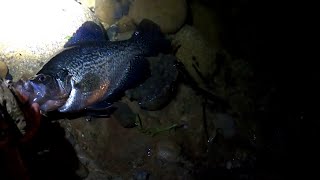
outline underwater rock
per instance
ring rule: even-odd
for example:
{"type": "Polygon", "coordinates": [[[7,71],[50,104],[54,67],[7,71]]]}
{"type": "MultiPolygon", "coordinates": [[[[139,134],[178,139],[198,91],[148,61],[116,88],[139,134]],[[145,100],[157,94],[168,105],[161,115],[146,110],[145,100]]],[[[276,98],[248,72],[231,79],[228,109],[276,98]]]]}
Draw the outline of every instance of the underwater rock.
{"type": "Polygon", "coordinates": [[[110,26],[107,30],[107,34],[110,41],[120,41],[130,39],[135,30],[136,27],[132,19],[127,16],[123,16],[121,19],[114,24],[110,26]]]}
{"type": "Polygon", "coordinates": [[[8,65],[9,71],[12,76],[14,81],[23,77],[28,78],[36,74],[40,69],[49,59],[53,55],[63,48],[63,45],[67,42],[69,37],[84,23],[88,21],[99,23],[98,18],[95,17],[92,11],[73,0],[41,0],[28,0],[30,1],[5,1],[7,8],[1,5],[0,16],[0,21],[7,26],[1,27],[0,34],[0,61],[4,61],[8,65]],[[8,15],[12,13],[12,9],[7,7],[16,7],[15,12],[19,12],[19,16],[8,15]],[[20,5],[14,4],[18,2],[20,5]]]}
{"type": "Polygon", "coordinates": [[[101,20],[102,24],[106,27],[110,26],[123,17],[121,16],[127,15],[129,10],[130,2],[129,0],[96,0],[95,5],[95,13],[97,17],[101,20]]]}
{"type": "Polygon", "coordinates": [[[135,23],[139,24],[141,20],[145,18],[151,20],[159,25],[164,33],[173,33],[177,31],[184,23],[186,19],[187,15],[187,5],[185,0],[135,0],[132,4],[129,11],[129,16],[134,19],[135,23]]]}
{"type": "Polygon", "coordinates": [[[133,112],[127,104],[121,102],[117,102],[112,106],[115,106],[117,108],[113,114],[112,114],[117,121],[123,126],[121,127],[127,128],[131,128],[136,126],[136,114],[134,113],[133,112]]]}
{"type": "MultiPolygon", "coordinates": [[[[132,168],[132,164],[138,160],[143,159],[146,155],[146,149],[151,143],[151,137],[148,137],[138,131],[134,128],[123,128],[115,117],[111,115],[111,118],[96,118],[89,122],[85,121],[85,118],[74,119],[71,121],[66,121],[64,120],[60,121],[61,126],[70,132],[74,137],[76,144],[79,148],[78,152],[82,151],[90,160],[90,165],[92,160],[92,166],[95,165],[95,169],[99,169],[100,172],[122,175],[129,173],[132,168]]],[[[88,167],[90,172],[88,177],[91,177],[92,169],[88,167]]],[[[85,166],[88,163],[82,162],[85,166]]]]}
{"type": "Polygon", "coordinates": [[[0,61],[0,78],[5,78],[8,72],[8,68],[6,64],[7,63],[5,63],[2,61],[0,61]]]}
{"type": "Polygon", "coordinates": [[[214,128],[213,121],[208,121],[207,127],[204,127],[203,116],[203,109],[202,105],[204,101],[202,97],[185,84],[179,84],[177,88],[176,94],[170,103],[160,110],[154,111],[145,111],[139,107],[138,103],[134,102],[128,102],[130,108],[134,110],[139,116],[142,122],[143,127],[145,128],[155,127],[159,128],[168,127],[173,125],[177,125],[176,127],[163,132],[158,134],[157,136],[174,134],[174,137],[167,137],[182,147],[183,153],[190,157],[195,158],[199,158],[204,154],[206,150],[206,146],[208,139],[205,133],[205,128],[208,128],[209,133],[214,128]]]}
{"type": "Polygon", "coordinates": [[[203,36],[205,38],[212,48],[219,48],[220,46],[220,33],[222,29],[217,13],[214,9],[198,1],[192,1],[190,4],[190,8],[192,16],[192,26],[196,28],[203,36]]]}
{"type": "Polygon", "coordinates": [[[134,172],[133,177],[134,180],[148,180],[150,175],[150,173],[148,171],[144,170],[138,170],[134,172]]]}
{"type": "Polygon", "coordinates": [[[119,41],[126,40],[130,39],[136,28],[136,27],[133,21],[128,16],[124,16],[118,21],[110,26],[107,30],[107,34],[110,41],[119,41]]]}
{"type": "Polygon", "coordinates": [[[82,179],[86,179],[84,178],[88,177],[89,171],[82,163],[79,163],[79,166],[77,170],[76,171],[76,175],[80,177],[82,179]]]}
{"type": "Polygon", "coordinates": [[[172,55],[165,55],[161,54],[157,57],[148,58],[150,65],[151,72],[151,76],[142,84],[136,88],[127,91],[126,94],[131,100],[138,100],[139,105],[142,109],[151,110],[158,110],[162,108],[170,102],[175,91],[176,81],[178,77],[178,71],[175,66],[176,62],[176,58],[172,55]]]}
{"type": "Polygon", "coordinates": [[[183,63],[186,69],[194,79],[199,85],[203,85],[208,78],[213,74],[216,68],[216,62],[215,62],[217,50],[210,47],[207,41],[203,37],[199,31],[193,27],[186,24],[174,37],[173,44],[178,47],[179,47],[176,53],[176,58],[183,63]]]}
{"type": "Polygon", "coordinates": [[[117,41],[118,31],[119,33],[119,27],[116,25],[114,24],[109,27],[108,28],[106,32],[107,32],[108,39],[111,41],[117,41]]]}
{"type": "Polygon", "coordinates": [[[94,11],[95,5],[95,1],[97,0],[80,0],[80,2],[93,11],[94,11]]]}
{"type": "Polygon", "coordinates": [[[168,116],[163,118],[171,119],[170,118],[174,119],[176,123],[183,124],[183,126],[179,132],[179,136],[180,140],[176,142],[183,147],[183,152],[186,156],[197,159],[203,155],[206,151],[207,138],[205,133],[206,129],[213,129],[212,127],[213,125],[208,121],[207,127],[204,126],[203,113],[203,98],[200,96],[189,87],[183,84],[181,84],[178,91],[176,96],[173,102],[166,107],[170,111],[163,113],[168,116]]]}
{"type": "Polygon", "coordinates": [[[159,161],[160,160],[165,163],[165,162],[170,163],[178,162],[179,160],[179,156],[181,151],[181,147],[177,145],[177,144],[171,141],[167,140],[162,140],[164,141],[159,141],[156,145],[156,157],[159,161]]]}
{"type": "Polygon", "coordinates": [[[133,20],[129,17],[127,16],[123,16],[117,23],[117,24],[119,28],[119,30],[121,33],[131,31],[133,32],[136,28],[136,27],[133,20]]]}
{"type": "Polygon", "coordinates": [[[222,131],[223,136],[226,138],[231,138],[235,135],[236,131],[236,129],[235,120],[230,115],[221,113],[217,113],[215,119],[212,120],[214,120],[214,124],[216,129],[221,129],[222,131]]]}

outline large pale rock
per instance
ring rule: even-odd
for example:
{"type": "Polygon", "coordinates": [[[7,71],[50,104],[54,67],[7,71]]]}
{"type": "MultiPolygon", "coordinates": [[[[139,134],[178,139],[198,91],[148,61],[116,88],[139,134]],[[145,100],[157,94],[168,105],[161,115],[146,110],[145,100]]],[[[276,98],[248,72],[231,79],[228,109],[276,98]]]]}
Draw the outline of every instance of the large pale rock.
{"type": "Polygon", "coordinates": [[[95,9],[95,4],[96,0],[80,0],[80,2],[90,9],[93,10],[95,9]]]}
{"type": "Polygon", "coordinates": [[[100,19],[104,26],[104,27],[108,27],[115,23],[117,21],[121,19],[124,15],[128,14],[129,7],[130,5],[130,1],[128,0],[96,0],[95,3],[95,13],[99,19],[100,19]]]}
{"type": "Polygon", "coordinates": [[[129,12],[129,16],[134,19],[135,23],[139,23],[142,19],[146,18],[151,20],[158,24],[161,28],[163,32],[168,33],[173,33],[177,31],[184,23],[186,19],[187,13],[187,5],[185,0],[135,0],[131,6],[129,12]]]}
{"type": "Polygon", "coordinates": [[[215,62],[216,57],[217,49],[211,47],[209,44],[199,31],[193,27],[186,24],[174,37],[173,43],[180,48],[177,51],[176,56],[185,66],[186,69],[190,74],[198,83],[200,85],[204,85],[202,84],[206,82],[203,80],[209,78],[214,72],[216,68],[216,60],[215,62]]]}
{"type": "Polygon", "coordinates": [[[24,77],[28,78],[38,72],[41,67],[48,61],[51,56],[63,48],[63,46],[76,30],[86,21],[93,21],[98,23],[98,20],[90,10],[73,0],[31,0],[27,1],[19,0],[15,0],[11,1],[0,1],[0,22],[5,26],[1,26],[0,31],[0,61],[4,61],[8,65],[10,74],[13,76],[14,80],[24,77]]]}
{"type": "Polygon", "coordinates": [[[221,44],[221,38],[220,40],[222,30],[221,23],[217,14],[212,7],[209,7],[205,5],[198,1],[192,1],[190,4],[190,8],[192,16],[193,27],[195,27],[203,36],[213,48],[220,48],[221,44]]]}

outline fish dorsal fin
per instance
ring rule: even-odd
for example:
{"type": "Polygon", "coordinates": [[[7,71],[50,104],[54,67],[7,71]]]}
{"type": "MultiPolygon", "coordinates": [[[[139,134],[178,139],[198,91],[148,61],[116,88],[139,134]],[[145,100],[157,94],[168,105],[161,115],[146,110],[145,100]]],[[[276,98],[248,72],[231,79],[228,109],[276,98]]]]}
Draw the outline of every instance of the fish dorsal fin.
{"type": "Polygon", "coordinates": [[[81,44],[89,43],[90,42],[94,42],[107,41],[103,27],[100,25],[99,25],[92,21],[87,21],[81,25],[78,29],[67,42],[64,46],[65,48],[68,47],[75,46],[81,44]]]}
{"type": "Polygon", "coordinates": [[[165,36],[162,32],[160,26],[152,21],[148,19],[143,19],[139,24],[136,29],[133,35],[132,36],[133,41],[134,41],[141,46],[149,50],[146,54],[148,56],[156,56],[159,52],[166,53],[170,53],[171,51],[171,43],[165,36]]]}

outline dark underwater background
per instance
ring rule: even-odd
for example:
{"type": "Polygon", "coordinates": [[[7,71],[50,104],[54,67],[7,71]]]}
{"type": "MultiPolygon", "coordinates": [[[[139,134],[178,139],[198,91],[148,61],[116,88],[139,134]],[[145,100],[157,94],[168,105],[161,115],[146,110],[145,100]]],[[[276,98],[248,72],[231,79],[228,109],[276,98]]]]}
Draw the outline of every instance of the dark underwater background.
{"type": "MultiPolygon", "coordinates": [[[[120,103],[116,103],[117,108],[110,117],[93,119],[87,123],[86,117],[78,117],[69,119],[45,117],[37,135],[28,146],[21,147],[20,152],[32,179],[135,179],[141,180],[166,179],[240,179],[244,180],[261,179],[286,179],[301,173],[299,160],[310,159],[315,150],[307,144],[315,142],[317,122],[309,120],[309,112],[316,108],[310,108],[310,101],[314,100],[313,94],[314,88],[309,87],[309,83],[315,76],[312,71],[307,73],[305,65],[306,57],[302,57],[300,61],[295,61],[289,55],[296,53],[292,51],[287,51],[288,46],[283,43],[295,38],[283,25],[292,21],[292,17],[286,15],[286,9],[280,8],[277,3],[245,0],[188,0],[186,18],[179,30],[165,34],[174,42],[175,51],[172,56],[162,55],[156,57],[154,61],[178,60],[183,66],[178,73],[166,67],[154,66],[160,73],[167,71],[166,79],[154,79],[158,83],[170,84],[170,93],[163,96],[157,103],[163,104],[160,109],[149,111],[130,100],[144,97],[149,91],[145,89],[130,92],[120,103]],[[195,54],[187,48],[183,51],[185,40],[192,43],[185,46],[194,48],[199,44],[200,50],[195,50],[195,54]],[[188,25],[186,32],[181,30],[188,25]]],[[[142,101],[152,110],[154,104],[142,101]]],[[[147,84],[147,88],[154,90],[153,84],[147,84]]]]}

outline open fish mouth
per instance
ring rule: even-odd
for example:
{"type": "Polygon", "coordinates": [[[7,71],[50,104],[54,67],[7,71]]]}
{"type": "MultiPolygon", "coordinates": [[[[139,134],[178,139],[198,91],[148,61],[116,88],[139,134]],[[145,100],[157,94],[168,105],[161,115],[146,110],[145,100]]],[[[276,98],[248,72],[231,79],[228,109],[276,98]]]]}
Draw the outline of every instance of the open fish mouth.
{"type": "Polygon", "coordinates": [[[13,85],[15,89],[19,94],[19,95],[25,99],[28,99],[29,103],[30,104],[35,103],[39,104],[42,113],[55,110],[62,106],[67,100],[69,93],[64,90],[60,87],[56,89],[51,89],[42,84],[40,84],[36,83],[31,80],[23,81],[25,80],[20,80],[14,83],[13,84],[13,85]]]}
{"type": "Polygon", "coordinates": [[[18,80],[20,81],[15,82],[12,84],[15,89],[19,94],[21,96],[26,98],[24,99],[28,99],[28,96],[29,98],[31,94],[31,90],[33,93],[33,88],[32,90],[28,82],[23,80],[18,80]]]}

